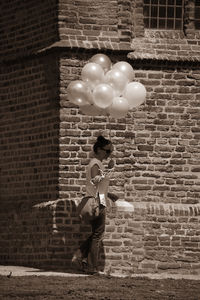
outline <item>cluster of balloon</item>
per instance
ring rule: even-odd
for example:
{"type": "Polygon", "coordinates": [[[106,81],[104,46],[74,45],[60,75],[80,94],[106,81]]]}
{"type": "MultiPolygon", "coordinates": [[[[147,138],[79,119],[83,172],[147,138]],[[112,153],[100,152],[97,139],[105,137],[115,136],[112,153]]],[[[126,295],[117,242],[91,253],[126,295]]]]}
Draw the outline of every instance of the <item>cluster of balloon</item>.
{"type": "Polygon", "coordinates": [[[81,80],[72,81],[68,86],[67,91],[69,101],[79,106],[83,114],[95,116],[100,115],[105,115],[117,118],[120,118],[125,116],[129,110],[140,105],[145,101],[146,95],[146,89],[141,83],[133,81],[134,75],[134,71],[131,65],[124,61],[117,62],[113,66],[109,57],[104,54],[95,54],[83,68],[81,74],[81,80]]]}

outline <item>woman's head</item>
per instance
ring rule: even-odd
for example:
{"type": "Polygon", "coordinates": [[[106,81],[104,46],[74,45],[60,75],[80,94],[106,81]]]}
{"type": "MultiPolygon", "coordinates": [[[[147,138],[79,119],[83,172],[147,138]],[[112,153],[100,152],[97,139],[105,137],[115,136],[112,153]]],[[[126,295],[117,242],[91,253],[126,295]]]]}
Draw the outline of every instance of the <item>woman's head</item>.
{"type": "Polygon", "coordinates": [[[113,151],[113,147],[111,141],[107,139],[102,136],[98,136],[98,137],[93,147],[93,150],[95,154],[100,156],[103,160],[105,157],[105,159],[109,157],[109,156],[112,152],[113,151]]]}

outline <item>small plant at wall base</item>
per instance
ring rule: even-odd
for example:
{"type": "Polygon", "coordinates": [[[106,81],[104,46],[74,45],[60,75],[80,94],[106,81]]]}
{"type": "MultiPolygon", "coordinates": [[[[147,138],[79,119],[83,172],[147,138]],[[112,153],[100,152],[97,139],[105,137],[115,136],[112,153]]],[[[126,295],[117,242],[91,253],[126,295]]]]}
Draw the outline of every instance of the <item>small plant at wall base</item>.
{"type": "Polygon", "coordinates": [[[113,66],[109,57],[104,54],[97,54],[92,56],[90,60],[83,68],[81,74],[81,80],[72,81],[68,86],[67,91],[69,101],[79,106],[83,114],[94,116],[103,115],[119,118],[126,116],[129,110],[140,105],[145,101],[146,95],[146,89],[141,83],[132,81],[134,77],[134,71],[131,65],[124,61],[117,62],[113,66]]]}

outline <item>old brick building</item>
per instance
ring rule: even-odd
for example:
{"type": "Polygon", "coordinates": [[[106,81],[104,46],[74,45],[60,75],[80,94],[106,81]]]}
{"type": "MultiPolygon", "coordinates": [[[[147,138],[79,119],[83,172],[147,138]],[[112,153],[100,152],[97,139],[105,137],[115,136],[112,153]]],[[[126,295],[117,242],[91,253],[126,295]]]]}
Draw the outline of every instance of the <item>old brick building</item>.
{"type": "Polygon", "coordinates": [[[0,66],[1,70],[0,75],[0,168],[1,172],[0,191],[0,264],[19,264],[42,267],[69,267],[72,255],[81,239],[88,233],[89,227],[80,224],[75,213],[75,204],[84,192],[85,168],[88,162],[92,144],[100,132],[107,136],[110,130],[115,149],[115,171],[110,188],[120,196],[119,204],[108,211],[106,232],[101,256],[103,268],[112,272],[135,273],[162,273],[200,274],[200,240],[200,168],[199,164],[200,150],[200,2],[193,0],[159,1],[137,0],[115,0],[111,1],[83,0],[59,0],[29,1],[10,0],[0,3],[0,66]],[[82,115],[78,108],[69,103],[66,93],[67,86],[73,80],[80,78],[81,69],[94,53],[106,53],[113,62],[125,60],[132,64],[135,74],[135,80],[144,84],[147,90],[147,98],[144,104],[128,113],[126,118],[108,121],[105,116],[93,117],[82,115]],[[124,200],[132,205],[123,207],[124,200]]]}

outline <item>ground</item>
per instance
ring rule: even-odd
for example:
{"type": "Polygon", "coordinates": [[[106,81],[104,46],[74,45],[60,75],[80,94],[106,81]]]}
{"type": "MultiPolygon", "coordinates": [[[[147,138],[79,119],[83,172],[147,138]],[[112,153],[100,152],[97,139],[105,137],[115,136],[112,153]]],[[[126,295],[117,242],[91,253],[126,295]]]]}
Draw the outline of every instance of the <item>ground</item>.
{"type": "Polygon", "coordinates": [[[76,300],[80,299],[99,300],[155,300],[200,300],[200,280],[187,279],[183,278],[182,279],[168,278],[159,279],[144,277],[128,277],[122,278],[102,275],[98,276],[85,276],[78,274],[72,274],[52,273],[35,271],[35,274],[32,270],[24,272],[17,272],[16,268],[12,270],[8,268],[1,271],[0,267],[0,299],[7,300],[33,300],[31,299],[44,300],[46,299],[51,300],[76,300]]]}

